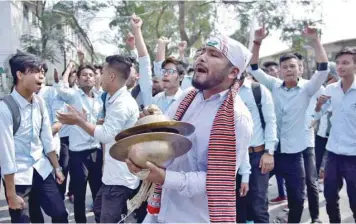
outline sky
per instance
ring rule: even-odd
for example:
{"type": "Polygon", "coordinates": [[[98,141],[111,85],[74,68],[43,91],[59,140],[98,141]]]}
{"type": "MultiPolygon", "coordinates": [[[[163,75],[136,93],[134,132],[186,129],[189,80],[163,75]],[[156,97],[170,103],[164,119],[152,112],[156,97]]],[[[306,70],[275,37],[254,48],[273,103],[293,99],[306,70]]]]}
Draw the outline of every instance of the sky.
{"type": "MultiPolygon", "coordinates": [[[[322,36],[321,39],[323,43],[326,43],[343,39],[356,38],[356,31],[353,19],[354,12],[356,8],[356,0],[322,0],[322,2],[318,8],[318,11],[322,12],[323,16],[322,36]]],[[[103,35],[103,31],[112,36],[115,34],[115,31],[111,31],[108,25],[114,15],[114,9],[107,9],[99,12],[96,19],[92,21],[88,35],[93,44],[96,51],[104,55],[111,55],[109,54],[119,53],[118,49],[115,45],[103,43],[100,39],[103,35]]],[[[286,49],[289,47],[279,39],[280,33],[276,31],[271,33],[265,40],[261,47],[261,51],[260,55],[261,57],[270,55],[286,49]]],[[[232,19],[234,18],[228,10],[223,8],[219,10],[219,14],[224,16],[221,20],[221,26],[217,28],[221,33],[232,34],[229,31],[229,27],[234,26],[238,23],[232,19]]],[[[299,9],[293,9],[292,13],[296,15],[303,15],[303,11],[299,9]]]]}

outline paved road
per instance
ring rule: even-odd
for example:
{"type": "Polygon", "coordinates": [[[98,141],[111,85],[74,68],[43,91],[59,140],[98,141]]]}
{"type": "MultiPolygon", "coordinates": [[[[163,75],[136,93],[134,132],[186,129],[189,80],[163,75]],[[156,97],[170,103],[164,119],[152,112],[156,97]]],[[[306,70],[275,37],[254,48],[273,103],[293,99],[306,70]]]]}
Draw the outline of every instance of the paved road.
{"type": "MultiPolygon", "coordinates": [[[[353,216],[352,218],[352,213],[349,207],[349,203],[346,194],[346,189],[344,184],[344,187],[340,193],[340,200],[341,214],[343,223],[354,223],[353,216]]],[[[2,188],[0,195],[0,223],[10,223],[10,217],[9,217],[7,204],[5,200],[3,189],[2,188]]],[[[273,205],[269,206],[270,218],[271,223],[276,217],[280,217],[285,216],[286,212],[282,211],[286,207],[286,203],[278,205],[273,205]]],[[[320,193],[320,218],[322,222],[327,223],[328,221],[328,217],[326,213],[325,205],[325,201],[324,197],[322,193],[320,193]]],[[[270,180],[271,185],[270,187],[269,198],[273,198],[277,195],[277,191],[276,182],[274,178],[270,180]]],[[[303,223],[311,223],[308,207],[308,203],[306,201],[305,205],[302,220],[303,223]]],[[[67,200],[65,200],[66,206],[70,213],[69,218],[70,222],[74,222],[73,205],[67,200]]],[[[87,215],[88,223],[94,223],[94,217],[93,213],[87,210],[87,215]]],[[[87,196],[87,205],[92,201],[89,188],[88,187],[87,196]]],[[[46,221],[50,223],[50,217],[45,217],[46,221]]],[[[129,221],[129,222],[133,222],[132,217],[129,221]]]]}

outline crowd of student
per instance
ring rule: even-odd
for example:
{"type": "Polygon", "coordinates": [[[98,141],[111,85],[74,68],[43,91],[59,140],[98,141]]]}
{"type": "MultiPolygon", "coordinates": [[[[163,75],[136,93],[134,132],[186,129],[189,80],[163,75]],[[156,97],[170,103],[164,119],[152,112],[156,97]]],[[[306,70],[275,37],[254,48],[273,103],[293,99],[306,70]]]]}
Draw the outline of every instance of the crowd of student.
{"type": "Polygon", "coordinates": [[[128,214],[127,203],[137,192],[140,186],[140,178],[136,175],[141,169],[130,161],[120,162],[110,156],[109,150],[115,143],[115,136],[122,131],[133,126],[140,117],[150,114],[147,108],[154,104],[170,118],[187,122],[195,125],[195,131],[189,138],[193,146],[188,153],[174,160],[165,169],[152,165],[147,180],[162,186],[162,197],[154,202],[149,200],[134,212],[137,222],[242,222],[269,223],[268,202],[269,179],[275,175],[277,180],[279,195],[269,203],[278,203],[288,200],[288,218],[278,222],[300,223],[307,196],[312,223],[319,223],[319,176],[323,180],[327,212],[331,223],[341,222],[338,194],[345,180],[351,209],[356,222],[356,158],[356,50],[347,47],[337,54],[334,62],[329,62],[316,30],[307,26],[303,34],[315,51],[316,69],[310,80],[303,79],[304,67],[303,56],[296,51],[282,55],[278,62],[268,62],[259,67],[259,49],[268,34],[263,26],[255,32],[252,52],[235,40],[222,35],[209,38],[204,46],[196,52],[193,65],[183,56],[188,43],[182,41],[179,45],[179,58],[166,57],[166,48],[169,41],[163,37],[158,40],[156,56],[152,64],[141,30],[143,21],[134,14],[130,20],[131,30],[127,37],[127,44],[130,49],[130,55],[109,55],[101,66],[86,65],[84,55],[79,52],[79,67],[72,60],[61,76],[54,70],[55,85],[46,87],[47,66],[40,58],[24,53],[18,53],[11,57],[9,64],[14,81],[14,87],[11,94],[4,96],[0,104],[0,165],[12,222],[45,222],[41,209],[55,222],[68,223],[68,214],[64,202],[66,191],[73,202],[75,222],[86,223],[86,189],[89,182],[96,222],[105,223],[123,222],[128,214]]]}

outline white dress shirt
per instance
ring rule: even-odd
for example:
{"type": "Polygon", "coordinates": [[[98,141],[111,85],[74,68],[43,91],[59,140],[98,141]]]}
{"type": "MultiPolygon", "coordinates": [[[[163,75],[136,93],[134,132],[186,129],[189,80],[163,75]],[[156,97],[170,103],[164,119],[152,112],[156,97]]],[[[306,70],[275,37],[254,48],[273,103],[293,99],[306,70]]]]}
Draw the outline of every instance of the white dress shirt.
{"type": "Polygon", "coordinates": [[[164,91],[157,94],[153,97],[152,103],[158,106],[163,113],[166,113],[169,109],[172,104],[178,99],[179,99],[183,92],[181,88],[178,88],[178,90],[174,96],[166,96],[165,92],[164,91]]]}
{"type": "MultiPolygon", "coordinates": [[[[57,106],[55,105],[57,100],[58,100],[58,94],[55,88],[50,86],[43,86],[38,94],[38,95],[43,98],[44,101],[46,105],[51,124],[52,125],[59,121],[58,120],[56,116],[56,113],[58,110],[57,106]]],[[[60,138],[58,133],[56,133],[53,137],[53,143],[52,141],[53,148],[58,156],[60,155],[60,138]]]]}
{"type": "Polygon", "coordinates": [[[92,90],[92,91],[97,97],[101,97],[101,96],[104,92],[101,86],[98,90],[95,86],[94,86],[92,90]]]}
{"type": "MultiPolygon", "coordinates": [[[[80,89],[76,90],[72,88],[69,88],[68,83],[60,83],[59,88],[56,89],[61,99],[63,99],[66,103],[71,105],[77,110],[81,113],[84,109],[87,114],[87,121],[95,125],[99,118],[104,118],[103,111],[103,103],[100,97],[95,96],[93,97],[89,97],[80,89]]],[[[77,126],[71,126],[69,130],[69,150],[74,151],[82,151],[100,147],[100,143],[96,139],[85,132],[84,130],[77,126]]]]}
{"type": "Polygon", "coordinates": [[[52,141],[53,140],[50,121],[46,107],[43,104],[43,119],[41,115],[40,103],[34,96],[31,104],[17,92],[15,88],[11,94],[17,103],[18,104],[21,116],[21,123],[19,128],[14,137],[13,134],[13,120],[12,115],[8,107],[4,102],[0,101],[0,126],[2,129],[0,133],[0,164],[2,176],[10,174],[15,174],[15,185],[32,185],[33,169],[37,169],[36,170],[44,180],[54,170],[50,162],[46,156],[47,153],[53,152],[52,141]]]}
{"type": "Polygon", "coordinates": [[[305,140],[307,133],[305,129],[306,119],[306,112],[310,102],[311,97],[318,91],[326,79],[328,74],[328,70],[322,71],[318,71],[314,74],[309,82],[304,82],[298,81],[297,86],[293,88],[289,89],[285,86],[283,80],[278,79],[267,74],[260,69],[254,70],[253,71],[250,66],[249,71],[259,82],[267,87],[272,93],[274,101],[277,120],[277,131],[282,153],[287,153],[289,154],[298,153],[306,149],[307,145],[305,140]]]}
{"type": "MultiPolygon", "coordinates": [[[[325,88],[326,87],[322,86],[321,87],[312,97],[308,106],[306,113],[306,121],[305,125],[306,135],[306,146],[309,147],[315,147],[315,132],[313,126],[312,128],[312,123],[314,119],[313,114],[314,116],[315,110],[315,108],[317,103],[317,99],[322,95],[325,93],[325,88]]],[[[305,83],[305,84],[310,81],[301,78],[300,81],[305,83]]]]}
{"type": "Polygon", "coordinates": [[[116,143],[115,136],[123,130],[134,126],[139,116],[139,110],[137,104],[125,86],[120,89],[112,96],[107,95],[106,104],[106,112],[104,124],[96,126],[94,134],[95,139],[106,145],[105,146],[104,163],[104,167],[102,181],[105,185],[122,185],[135,190],[139,184],[139,179],[128,170],[126,163],[118,161],[112,158],[109,153],[111,147],[116,143]]]}
{"type": "Polygon", "coordinates": [[[329,111],[327,112],[321,116],[319,126],[317,133],[317,135],[324,138],[328,138],[330,133],[331,128],[331,124],[329,120],[330,118],[331,120],[331,111],[329,111]],[[330,124],[330,128],[329,126],[330,124]]]}
{"type": "MultiPolygon", "coordinates": [[[[53,105],[52,105],[55,110],[63,112],[66,112],[66,104],[57,91],[57,98],[54,100],[53,105]]],[[[61,129],[59,132],[59,137],[61,138],[65,137],[69,137],[70,129],[71,125],[67,125],[63,124],[61,129]]],[[[59,83],[54,83],[53,86],[56,90],[56,91],[64,84],[61,82],[59,83]]],[[[79,89],[75,84],[72,88],[76,90],[78,90],[79,89]],[[74,88],[75,87],[77,88],[74,88]]]]}
{"type": "Polygon", "coordinates": [[[326,95],[330,96],[332,112],[331,123],[331,129],[328,141],[326,148],[327,150],[340,155],[356,156],[356,77],[354,82],[346,93],[343,92],[341,85],[341,80],[335,83],[331,84],[326,87],[326,95]]]}
{"type": "Polygon", "coordinates": [[[251,81],[245,78],[244,82],[239,91],[239,94],[242,100],[245,104],[250,112],[253,120],[253,133],[251,141],[249,145],[251,147],[255,147],[260,146],[264,144],[266,150],[270,150],[274,151],[278,142],[277,135],[277,131],[276,116],[274,110],[274,105],[272,96],[269,90],[264,86],[260,84],[261,92],[261,99],[262,111],[265,123],[265,129],[262,128],[260,116],[258,108],[256,104],[255,100],[251,86],[251,81]]]}
{"type": "Polygon", "coordinates": [[[140,92],[139,97],[142,101],[145,108],[146,107],[152,104],[152,78],[151,61],[149,56],[145,56],[143,57],[139,57],[138,62],[139,60],[139,71],[140,77],[139,75],[138,83],[140,86],[140,92]]]}
{"type": "MultiPolygon", "coordinates": [[[[196,128],[194,133],[188,137],[193,143],[191,150],[183,156],[177,158],[167,167],[165,180],[162,191],[161,209],[157,219],[161,222],[169,223],[192,222],[190,223],[206,222],[210,222],[209,218],[208,203],[206,187],[206,178],[208,149],[210,134],[215,116],[220,106],[227,96],[228,89],[205,100],[201,91],[199,92],[187,110],[181,121],[193,124],[196,128]]],[[[236,148],[237,159],[236,162],[236,168],[242,176],[242,180],[247,183],[251,168],[249,161],[248,148],[253,129],[252,119],[248,110],[238,95],[237,95],[234,103],[236,136],[237,143],[236,148]]],[[[167,114],[173,118],[181,102],[188,93],[189,89],[182,94],[181,98],[174,103],[167,114]]]]}

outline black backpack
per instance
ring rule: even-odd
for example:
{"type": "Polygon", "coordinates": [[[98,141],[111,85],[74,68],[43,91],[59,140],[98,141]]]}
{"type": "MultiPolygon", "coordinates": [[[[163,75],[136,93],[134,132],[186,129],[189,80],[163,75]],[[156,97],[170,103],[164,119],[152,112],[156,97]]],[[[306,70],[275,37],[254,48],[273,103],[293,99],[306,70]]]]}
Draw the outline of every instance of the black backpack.
{"type": "Polygon", "coordinates": [[[261,122],[261,125],[264,130],[265,128],[265,122],[262,110],[261,97],[262,93],[261,92],[261,87],[259,83],[253,82],[252,82],[251,86],[253,94],[255,101],[256,104],[258,109],[261,122]]]}

